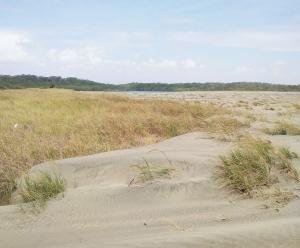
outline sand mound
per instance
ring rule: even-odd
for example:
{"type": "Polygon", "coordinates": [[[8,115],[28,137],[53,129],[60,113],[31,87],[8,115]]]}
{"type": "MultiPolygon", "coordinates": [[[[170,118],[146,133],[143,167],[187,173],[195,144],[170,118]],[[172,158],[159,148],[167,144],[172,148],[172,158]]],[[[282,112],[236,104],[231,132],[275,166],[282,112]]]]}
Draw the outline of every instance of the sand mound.
{"type": "Polygon", "coordinates": [[[125,247],[300,247],[300,200],[296,199],[287,206],[278,210],[257,199],[244,199],[229,192],[216,183],[213,175],[220,161],[218,156],[231,150],[230,143],[219,142],[201,133],[190,133],[156,144],[135,149],[123,150],[63,160],[36,166],[31,171],[56,169],[66,178],[68,187],[64,198],[50,201],[46,209],[37,215],[22,212],[14,205],[0,207],[0,231],[1,247],[125,247]],[[136,165],[145,166],[145,160],[149,163],[151,168],[169,168],[171,172],[169,176],[156,177],[152,182],[141,182],[136,165]]]}

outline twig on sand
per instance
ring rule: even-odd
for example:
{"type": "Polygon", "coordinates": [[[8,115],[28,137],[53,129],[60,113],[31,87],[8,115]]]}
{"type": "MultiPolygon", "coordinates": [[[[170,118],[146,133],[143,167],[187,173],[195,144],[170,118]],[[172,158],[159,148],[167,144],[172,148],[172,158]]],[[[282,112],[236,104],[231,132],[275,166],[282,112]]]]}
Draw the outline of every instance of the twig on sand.
{"type": "Polygon", "coordinates": [[[133,176],[130,180],[128,184],[128,186],[129,188],[134,181],[135,179],[135,176],[133,176]]]}

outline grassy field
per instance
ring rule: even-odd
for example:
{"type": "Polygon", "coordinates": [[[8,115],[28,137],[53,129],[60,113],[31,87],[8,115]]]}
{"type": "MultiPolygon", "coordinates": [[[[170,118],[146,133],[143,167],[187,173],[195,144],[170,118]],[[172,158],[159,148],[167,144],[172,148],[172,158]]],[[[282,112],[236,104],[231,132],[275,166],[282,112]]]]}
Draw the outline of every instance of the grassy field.
{"type": "Polygon", "coordinates": [[[0,193],[0,200],[6,203],[16,186],[15,179],[23,174],[34,165],[45,161],[59,159],[81,155],[85,155],[117,149],[143,145],[151,143],[187,132],[195,130],[211,131],[223,133],[228,131],[233,132],[243,124],[230,117],[228,110],[223,107],[210,104],[203,104],[191,102],[180,102],[161,100],[139,100],[107,94],[93,94],[54,89],[42,90],[26,89],[28,90],[14,90],[0,91],[0,193]],[[222,115],[226,115],[227,123],[218,125],[218,121],[223,120],[222,115]]]}

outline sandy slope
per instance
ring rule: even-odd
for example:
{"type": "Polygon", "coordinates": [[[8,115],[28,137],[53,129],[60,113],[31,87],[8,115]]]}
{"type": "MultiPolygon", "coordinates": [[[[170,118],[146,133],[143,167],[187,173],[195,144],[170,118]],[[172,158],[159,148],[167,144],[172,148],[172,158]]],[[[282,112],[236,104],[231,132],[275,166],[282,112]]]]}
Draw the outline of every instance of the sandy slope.
{"type": "MultiPolygon", "coordinates": [[[[242,199],[220,187],[215,181],[213,174],[220,162],[218,156],[229,151],[231,144],[215,140],[202,133],[189,133],[157,144],[135,149],[116,151],[89,156],[69,159],[55,162],[55,166],[68,181],[68,188],[64,198],[51,201],[45,210],[37,215],[21,212],[16,205],[4,206],[0,208],[0,247],[54,247],[172,247],[300,247],[300,200],[296,199],[283,208],[277,210],[264,201],[251,199],[242,199]],[[143,157],[154,166],[163,166],[175,168],[172,178],[159,179],[152,183],[127,185],[131,179],[137,176],[137,170],[131,165],[144,164],[143,157]],[[165,155],[172,161],[169,163],[165,155]]],[[[32,171],[54,167],[53,163],[35,166],[32,171]]],[[[295,147],[300,147],[300,139],[294,139],[295,147]]]]}

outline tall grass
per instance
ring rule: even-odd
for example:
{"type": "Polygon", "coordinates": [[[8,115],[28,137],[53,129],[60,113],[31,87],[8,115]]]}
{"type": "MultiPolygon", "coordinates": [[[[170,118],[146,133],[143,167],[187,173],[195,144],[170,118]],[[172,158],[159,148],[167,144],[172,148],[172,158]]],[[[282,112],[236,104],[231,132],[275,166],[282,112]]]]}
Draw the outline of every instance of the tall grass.
{"type": "MultiPolygon", "coordinates": [[[[209,126],[206,120],[216,115],[228,114],[228,110],[211,104],[188,102],[180,102],[161,100],[138,100],[114,95],[85,93],[54,89],[50,90],[16,90],[0,91],[0,198],[0,202],[7,201],[15,187],[15,178],[21,175],[34,165],[46,161],[81,155],[85,155],[122,148],[127,148],[152,143],[170,137],[194,130],[209,130],[209,126]]],[[[226,122],[226,127],[222,125],[215,125],[215,132],[224,132],[224,129],[235,130],[236,122],[226,122]]]]}

